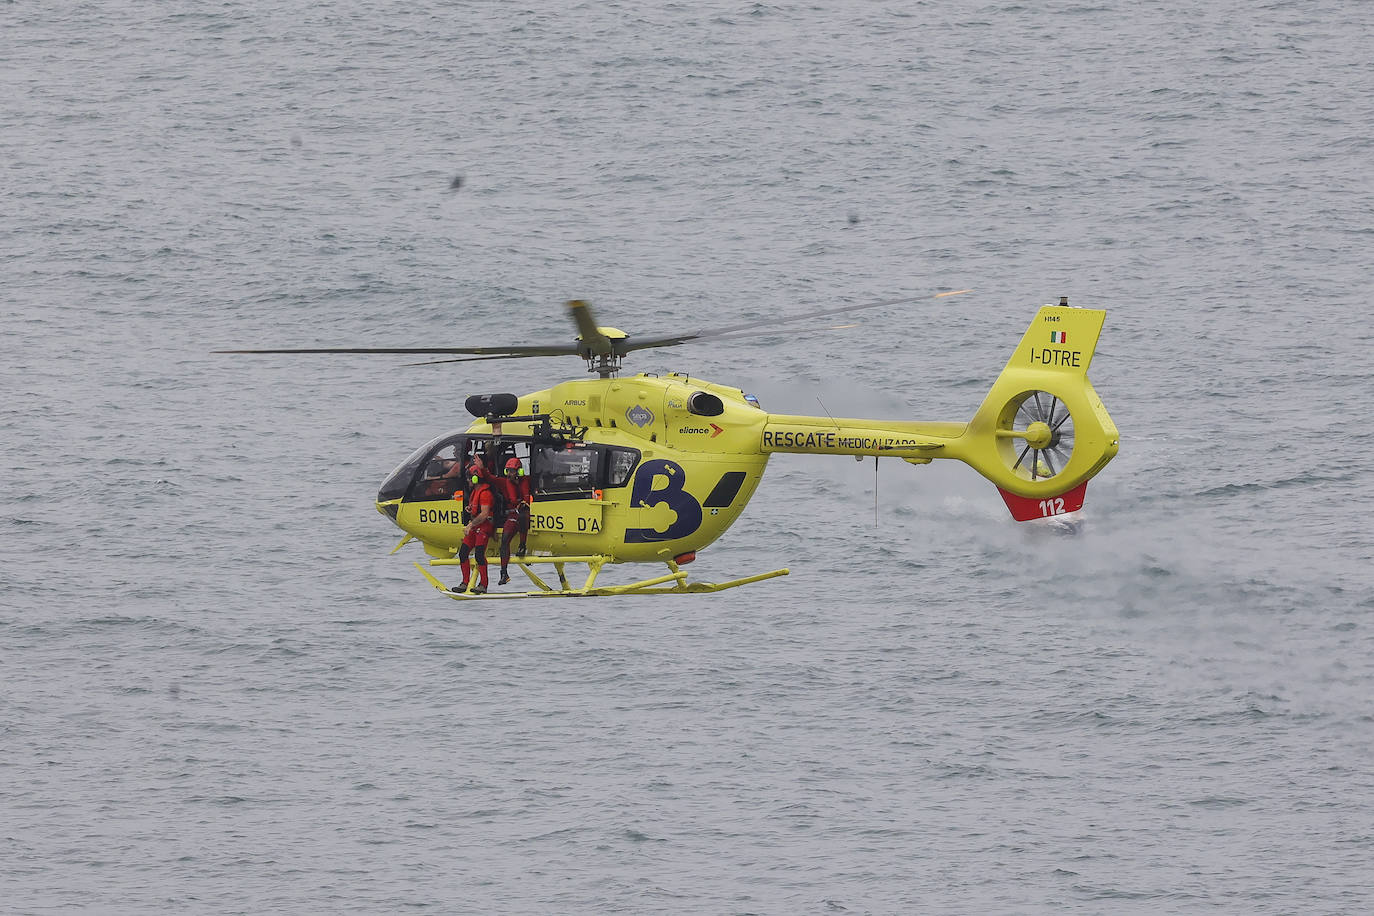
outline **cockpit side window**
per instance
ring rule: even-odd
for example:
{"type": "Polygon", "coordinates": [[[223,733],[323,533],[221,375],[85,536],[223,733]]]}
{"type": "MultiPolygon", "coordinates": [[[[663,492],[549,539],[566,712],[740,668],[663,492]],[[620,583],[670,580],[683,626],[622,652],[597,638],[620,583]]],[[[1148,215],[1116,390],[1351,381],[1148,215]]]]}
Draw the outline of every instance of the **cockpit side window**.
{"type": "Polygon", "coordinates": [[[588,498],[601,486],[601,453],[598,448],[581,443],[570,443],[565,445],[550,445],[536,444],[531,446],[530,469],[532,489],[537,498],[550,499],[588,498]]]}
{"type": "Polygon", "coordinates": [[[410,499],[414,501],[451,500],[456,492],[463,489],[467,439],[460,439],[447,443],[431,454],[419,470],[412,489],[410,499]]]}
{"type": "Polygon", "coordinates": [[[523,468],[528,468],[529,448],[527,440],[510,437],[493,437],[485,435],[469,436],[463,459],[465,468],[470,464],[473,458],[480,458],[492,477],[500,477],[504,476],[506,463],[513,458],[520,460],[523,468]]]}

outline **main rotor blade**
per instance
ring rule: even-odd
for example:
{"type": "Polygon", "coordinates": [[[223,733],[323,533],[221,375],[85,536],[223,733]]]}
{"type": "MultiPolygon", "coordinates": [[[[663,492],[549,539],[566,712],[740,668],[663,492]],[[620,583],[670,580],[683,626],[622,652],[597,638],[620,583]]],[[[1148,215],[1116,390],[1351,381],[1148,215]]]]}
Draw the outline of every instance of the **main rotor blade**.
{"type": "Polygon", "coordinates": [[[575,344],[556,344],[552,345],[528,345],[473,347],[333,348],[244,349],[211,351],[220,354],[444,354],[473,354],[489,358],[539,356],[576,355],[580,351],[575,344]]]}
{"type": "MultiPolygon", "coordinates": [[[[577,355],[589,360],[595,357],[621,357],[630,351],[679,345],[693,340],[722,338],[741,339],[742,332],[800,321],[850,313],[885,306],[917,302],[927,297],[905,297],[856,305],[833,307],[719,328],[702,329],[695,333],[634,339],[620,336],[609,337],[597,326],[588,302],[580,300],[568,301],[568,307],[579,332],[577,342],[554,344],[465,347],[332,347],[229,349],[211,351],[217,354],[244,355],[347,354],[373,355],[422,354],[438,355],[461,354],[461,358],[409,364],[413,366],[492,359],[577,355]]],[[[972,291],[965,289],[934,294],[931,298],[942,298],[972,291]]],[[[813,328],[803,330],[828,330],[832,328],[813,328]]]]}
{"type": "Polygon", "coordinates": [[[633,350],[664,346],[675,346],[692,340],[716,338],[744,331],[786,323],[843,314],[885,306],[921,301],[926,298],[942,298],[970,292],[971,288],[938,293],[930,297],[907,297],[862,304],[827,308],[794,315],[786,315],[728,327],[703,330],[690,334],[652,338],[633,338],[616,342],[617,349],[626,352],[633,350]]]}
{"type": "Polygon", "coordinates": [[[815,327],[786,329],[781,327],[775,331],[767,331],[760,334],[750,334],[738,331],[727,334],[713,335],[710,339],[717,341],[730,342],[756,339],[762,336],[770,338],[781,336],[791,338],[809,334],[850,329],[862,326],[857,323],[838,325],[828,325],[815,327]]]}
{"type": "Polygon", "coordinates": [[[507,354],[483,356],[475,356],[401,364],[401,367],[411,367],[475,361],[506,359],[535,358],[569,355],[565,352],[555,353],[537,353],[507,354]]]}

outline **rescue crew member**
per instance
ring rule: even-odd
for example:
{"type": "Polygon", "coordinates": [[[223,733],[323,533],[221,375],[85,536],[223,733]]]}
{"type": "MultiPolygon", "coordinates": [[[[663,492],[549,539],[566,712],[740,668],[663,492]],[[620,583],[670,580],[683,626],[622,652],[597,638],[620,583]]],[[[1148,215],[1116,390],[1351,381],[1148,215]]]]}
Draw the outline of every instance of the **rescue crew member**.
{"type": "Polygon", "coordinates": [[[469,520],[465,526],[459,554],[463,585],[460,591],[466,591],[469,585],[471,568],[469,557],[475,547],[479,582],[471,590],[473,594],[485,594],[489,585],[486,546],[494,530],[493,510],[494,502],[490,478],[480,457],[474,457],[468,467],[469,479],[471,487],[464,504],[469,520]]]}
{"type": "Polygon", "coordinates": [[[520,536],[516,554],[521,557],[526,553],[532,498],[530,482],[518,457],[511,457],[506,462],[503,477],[497,482],[502,486],[507,510],[504,522],[500,550],[500,578],[498,584],[505,585],[510,581],[508,570],[511,540],[518,531],[520,536]]]}

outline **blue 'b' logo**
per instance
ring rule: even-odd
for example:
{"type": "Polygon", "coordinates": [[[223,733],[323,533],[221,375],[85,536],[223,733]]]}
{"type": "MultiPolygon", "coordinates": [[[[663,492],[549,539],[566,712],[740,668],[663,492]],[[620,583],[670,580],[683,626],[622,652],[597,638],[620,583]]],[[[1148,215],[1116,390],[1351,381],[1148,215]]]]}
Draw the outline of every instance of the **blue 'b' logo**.
{"type": "Polygon", "coordinates": [[[663,532],[652,528],[626,528],[625,543],[642,543],[666,541],[688,536],[697,530],[702,521],[702,509],[695,497],[684,491],[685,473],[679,464],[665,459],[654,459],[642,463],[636,473],[630,501],[632,507],[651,508],[664,502],[677,516],[663,532]],[[666,479],[666,484],[658,489],[654,487],[659,478],[666,479]]]}

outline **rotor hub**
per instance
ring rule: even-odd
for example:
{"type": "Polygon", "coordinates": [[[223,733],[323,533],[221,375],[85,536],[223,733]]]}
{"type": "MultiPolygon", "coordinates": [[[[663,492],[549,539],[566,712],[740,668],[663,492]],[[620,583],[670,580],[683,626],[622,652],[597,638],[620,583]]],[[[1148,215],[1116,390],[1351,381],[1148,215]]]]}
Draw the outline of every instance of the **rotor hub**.
{"type": "Polygon", "coordinates": [[[588,372],[597,374],[599,378],[606,379],[613,377],[621,371],[623,356],[616,354],[584,354],[583,355],[588,367],[588,372]]]}
{"type": "Polygon", "coordinates": [[[1028,424],[1024,432],[1024,438],[1027,444],[1033,449],[1042,450],[1050,447],[1056,435],[1047,422],[1037,421],[1028,424]]]}

